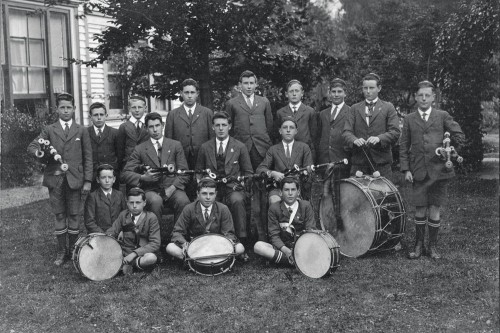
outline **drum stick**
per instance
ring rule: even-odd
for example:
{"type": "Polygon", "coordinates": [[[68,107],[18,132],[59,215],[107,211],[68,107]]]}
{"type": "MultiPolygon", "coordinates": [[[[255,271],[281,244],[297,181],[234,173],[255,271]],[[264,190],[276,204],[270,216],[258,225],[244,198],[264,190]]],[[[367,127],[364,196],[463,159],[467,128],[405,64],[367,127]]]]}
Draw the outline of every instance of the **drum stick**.
{"type": "Polygon", "coordinates": [[[364,154],[368,161],[373,172],[373,177],[377,178],[381,176],[380,175],[379,171],[376,170],[371,160],[371,159],[368,154],[364,147],[365,146],[361,146],[361,148],[364,154]]]}
{"type": "Polygon", "coordinates": [[[236,253],[229,253],[227,254],[222,254],[214,255],[204,256],[189,258],[185,258],[186,261],[201,260],[210,259],[223,258],[227,257],[236,256],[236,253]]]}

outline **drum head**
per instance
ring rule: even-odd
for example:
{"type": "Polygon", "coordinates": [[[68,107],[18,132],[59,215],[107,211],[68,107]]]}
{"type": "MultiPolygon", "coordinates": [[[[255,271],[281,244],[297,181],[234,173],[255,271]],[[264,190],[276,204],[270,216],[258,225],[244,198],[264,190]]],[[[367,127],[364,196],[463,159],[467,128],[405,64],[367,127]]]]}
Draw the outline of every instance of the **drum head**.
{"type": "Polygon", "coordinates": [[[118,242],[114,238],[104,235],[94,235],[92,236],[88,236],[88,242],[82,242],[81,247],[74,250],[78,251],[78,264],[82,274],[91,280],[98,281],[109,279],[115,276],[119,271],[121,267],[123,258],[121,248],[118,242]]]}
{"type": "MultiPolygon", "coordinates": [[[[312,278],[321,278],[329,273],[333,260],[330,246],[326,240],[318,233],[312,232],[306,232],[299,237],[296,242],[293,253],[296,267],[305,275],[312,278]]],[[[331,235],[327,234],[327,235],[333,239],[331,235]]],[[[333,240],[332,245],[335,240],[333,240]]]]}
{"type": "Polygon", "coordinates": [[[197,263],[205,264],[218,263],[227,260],[228,256],[222,256],[225,255],[234,254],[234,247],[231,241],[225,237],[221,235],[212,234],[200,236],[192,240],[188,247],[187,252],[188,258],[195,258],[197,263]],[[221,258],[197,259],[196,258],[200,257],[209,256],[214,256],[216,255],[221,255],[221,258]]]}
{"type": "Polygon", "coordinates": [[[341,253],[349,257],[357,257],[366,253],[370,248],[374,239],[376,231],[377,219],[373,204],[370,200],[369,194],[360,187],[346,180],[342,180],[340,186],[340,211],[343,223],[342,228],[338,228],[335,238],[339,244],[341,253]]]}

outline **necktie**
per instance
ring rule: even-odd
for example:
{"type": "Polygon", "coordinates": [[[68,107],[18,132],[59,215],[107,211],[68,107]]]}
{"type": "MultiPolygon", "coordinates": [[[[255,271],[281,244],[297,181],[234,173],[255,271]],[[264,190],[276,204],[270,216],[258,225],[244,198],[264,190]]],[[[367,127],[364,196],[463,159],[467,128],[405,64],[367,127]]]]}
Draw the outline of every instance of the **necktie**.
{"type": "Polygon", "coordinates": [[[295,114],[297,110],[298,109],[294,106],[292,109],[293,114],[295,114]]]}
{"type": "Polygon", "coordinates": [[[106,198],[110,203],[110,193],[106,193],[106,198]]]}
{"type": "Polygon", "coordinates": [[[218,154],[219,156],[223,156],[224,152],[223,147],[223,143],[224,142],[220,141],[220,145],[219,147],[218,154]]]}
{"type": "Polygon", "coordinates": [[[288,211],[290,215],[292,215],[293,211],[291,207],[288,207],[288,211]]]}
{"type": "Polygon", "coordinates": [[[65,123],[65,127],[64,131],[66,138],[68,137],[69,133],[69,127],[68,123],[65,123]]]}
{"type": "Polygon", "coordinates": [[[204,216],[205,222],[208,222],[209,221],[208,208],[206,208],[205,211],[204,216]]]}
{"type": "Polygon", "coordinates": [[[335,120],[338,108],[338,106],[335,106],[335,107],[331,115],[331,120],[335,120]]]}
{"type": "Polygon", "coordinates": [[[375,103],[366,103],[366,104],[368,108],[368,112],[366,114],[366,119],[368,126],[370,122],[370,120],[371,116],[372,118],[372,114],[374,107],[375,103]]]}
{"type": "Polygon", "coordinates": [[[290,148],[289,150],[289,146],[287,143],[286,148],[286,157],[290,159],[291,157],[290,148]]]}
{"type": "Polygon", "coordinates": [[[133,215],[131,215],[131,219],[134,224],[135,224],[135,216],[133,215]]]}
{"type": "Polygon", "coordinates": [[[422,114],[422,118],[425,122],[426,121],[426,117],[427,115],[424,111],[422,114]]]}
{"type": "Polygon", "coordinates": [[[159,142],[160,141],[156,141],[157,150],[158,160],[161,166],[161,152],[162,148],[159,142]]]}
{"type": "Polygon", "coordinates": [[[192,119],[192,109],[188,109],[188,117],[191,122],[192,119]]]}
{"type": "Polygon", "coordinates": [[[100,128],[98,128],[98,134],[97,135],[100,140],[102,133],[102,132],[100,128]]]}
{"type": "Polygon", "coordinates": [[[246,98],[247,104],[248,105],[251,110],[253,106],[250,98],[248,97],[246,98]]]}
{"type": "Polygon", "coordinates": [[[140,133],[141,128],[140,124],[141,126],[141,121],[139,120],[138,122],[137,120],[136,127],[137,125],[136,129],[137,133],[140,133]]]}

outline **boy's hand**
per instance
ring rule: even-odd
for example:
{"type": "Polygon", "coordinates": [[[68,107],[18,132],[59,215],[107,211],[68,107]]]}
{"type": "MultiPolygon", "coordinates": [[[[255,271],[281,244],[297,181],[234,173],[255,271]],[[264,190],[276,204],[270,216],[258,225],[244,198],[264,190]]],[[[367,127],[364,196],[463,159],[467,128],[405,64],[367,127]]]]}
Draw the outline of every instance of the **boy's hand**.
{"type": "Polygon", "coordinates": [[[405,180],[408,182],[413,183],[413,177],[411,171],[406,171],[405,176],[405,180]]]}
{"type": "Polygon", "coordinates": [[[375,136],[372,136],[368,138],[366,142],[367,142],[367,144],[371,145],[375,145],[380,142],[380,138],[375,136]]]}
{"type": "Polygon", "coordinates": [[[123,260],[125,264],[130,264],[137,256],[138,255],[134,252],[131,253],[124,258],[123,260]]]}
{"type": "Polygon", "coordinates": [[[151,170],[149,168],[146,173],[142,175],[141,174],[140,181],[143,182],[155,182],[160,180],[161,178],[161,173],[159,172],[151,172],[151,170]]]}
{"type": "Polygon", "coordinates": [[[166,190],[165,188],[165,199],[167,200],[171,197],[174,192],[175,192],[176,188],[174,185],[169,186],[166,190]]]}
{"type": "Polygon", "coordinates": [[[356,146],[361,147],[365,145],[366,143],[366,142],[363,138],[359,138],[357,139],[353,142],[356,146]]]}
{"type": "Polygon", "coordinates": [[[81,193],[83,195],[84,195],[88,194],[91,188],[91,182],[85,181],[85,182],[82,188],[81,193]]]}
{"type": "Polygon", "coordinates": [[[273,172],[272,170],[271,175],[276,181],[280,181],[284,178],[284,174],[280,172],[274,171],[273,172]]]}

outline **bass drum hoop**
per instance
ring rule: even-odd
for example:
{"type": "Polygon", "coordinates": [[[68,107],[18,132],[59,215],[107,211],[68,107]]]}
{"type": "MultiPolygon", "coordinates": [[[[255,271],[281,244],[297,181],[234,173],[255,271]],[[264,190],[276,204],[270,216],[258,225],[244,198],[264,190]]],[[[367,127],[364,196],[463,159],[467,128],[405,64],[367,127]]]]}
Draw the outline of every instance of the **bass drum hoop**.
{"type": "Polygon", "coordinates": [[[194,259],[188,260],[188,265],[191,271],[197,274],[205,276],[215,276],[226,273],[231,270],[235,262],[235,258],[234,254],[235,252],[234,245],[230,239],[222,235],[209,233],[209,234],[200,235],[191,240],[186,250],[186,254],[188,258],[191,258],[190,254],[190,250],[197,241],[206,237],[223,239],[229,243],[232,248],[232,252],[226,254],[220,253],[221,257],[219,258],[205,259],[210,261],[208,262],[203,262],[199,260],[194,259]]]}

